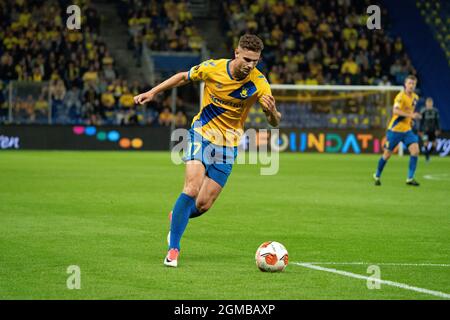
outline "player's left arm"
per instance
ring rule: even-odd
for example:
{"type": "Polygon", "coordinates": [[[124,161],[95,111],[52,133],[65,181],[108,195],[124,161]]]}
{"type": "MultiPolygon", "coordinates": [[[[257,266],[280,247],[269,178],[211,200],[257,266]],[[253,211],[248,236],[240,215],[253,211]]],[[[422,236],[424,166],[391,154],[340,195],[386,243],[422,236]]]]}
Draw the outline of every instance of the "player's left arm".
{"type": "Polygon", "coordinates": [[[281,118],[281,113],[277,110],[276,105],[275,99],[272,94],[270,86],[268,82],[264,76],[261,76],[257,79],[261,81],[257,84],[261,89],[258,96],[258,100],[265,115],[269,124],[274,127],[278,126],[280,122],[281,118]]]}
{"type": "Polygon", "coordinates": [[[182,86],[190,82],[189,76],[188,72],[179,72],[150,90],[146,92],[134,96],[134,100],[135,104],[143,104],[152,101],[157,94],[170,89],[177,87],[182,86]]]}
{"type": "Polygon", "coordinates": [[[265,94],[260,98],[260,102],[262,107],[262,109],[265,114],[269,124],[274,127],[276,127],[279,125],[281,118],[281,113],[276,109],[276,105],[275,98],[271,95],[265,94]]]}

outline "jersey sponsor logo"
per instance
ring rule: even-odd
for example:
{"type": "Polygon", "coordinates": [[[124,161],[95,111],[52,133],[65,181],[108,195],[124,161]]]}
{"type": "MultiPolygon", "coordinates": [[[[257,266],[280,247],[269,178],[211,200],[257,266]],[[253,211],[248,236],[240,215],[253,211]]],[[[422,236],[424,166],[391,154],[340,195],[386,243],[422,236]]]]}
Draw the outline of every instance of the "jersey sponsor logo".
{"type": "Polygon", "coordinates": [[[200,116],[201,124],[202,126],[208,123],[215,118],[227,111],[227,110],[219,106],[213,104],[209,104],[202,109],[200,116]]]}
{"type": "Polygon", "coordinates": [[[218,104],[226,105],[237,108],[240,108],[244,106],[244,103],[235,103],[230,101],[226,101],[216,97],[214,95],[210,95],[211,100],[215,103],[218,104]]]}

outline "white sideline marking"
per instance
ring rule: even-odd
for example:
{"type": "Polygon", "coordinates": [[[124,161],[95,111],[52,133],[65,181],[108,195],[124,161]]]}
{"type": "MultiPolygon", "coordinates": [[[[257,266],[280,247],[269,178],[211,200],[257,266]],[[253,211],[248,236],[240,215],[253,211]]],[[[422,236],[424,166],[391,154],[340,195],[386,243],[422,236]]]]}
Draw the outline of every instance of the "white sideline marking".
{"type": "Polygon", "coordinates": [[[358,262],[302,262],[306,264],[317,265],[376,265],[397,266],[407,266],[426,267],[450,267],[450,264],[446,264],[424,263],[384,263],[358,262]]]}
{"type": "Polygon", "coordinates": [[[450,294],[438,291],[435,291],[417,287],[407,285],[407,284],[400,283],[387,280],[383,280],[348,272],[335,269],[322,267],[307,263],[303,263],[293,262],[293,264],[307,268],[333,273],[352,278],[360,279],[364,280],[368,280],[382,284],[391,286],[403,289],[431,295],[443,298],[450,299],[450,294]]]}
{"type": "Polygon", "coordinates": [[[445,181],[449,181],[450,179],[450,174],[446,173],[442,173],[444,174],[430,174],[422,176],[426,179],[431,180],[445,181]]]}

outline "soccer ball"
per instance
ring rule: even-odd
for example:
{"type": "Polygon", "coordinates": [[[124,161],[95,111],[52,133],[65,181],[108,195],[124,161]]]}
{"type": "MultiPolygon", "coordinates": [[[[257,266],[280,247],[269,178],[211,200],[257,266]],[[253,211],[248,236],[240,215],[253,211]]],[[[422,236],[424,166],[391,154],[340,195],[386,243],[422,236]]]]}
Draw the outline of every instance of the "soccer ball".
{"type": "Polygon", "coordinates": [[[288,264],[288,252],[284,246],[281,243],[273,241],[268,241],[260,245],[256,252],[255,258],[257,267],[264,272],[280,272],[284,270],[288,264]]]}

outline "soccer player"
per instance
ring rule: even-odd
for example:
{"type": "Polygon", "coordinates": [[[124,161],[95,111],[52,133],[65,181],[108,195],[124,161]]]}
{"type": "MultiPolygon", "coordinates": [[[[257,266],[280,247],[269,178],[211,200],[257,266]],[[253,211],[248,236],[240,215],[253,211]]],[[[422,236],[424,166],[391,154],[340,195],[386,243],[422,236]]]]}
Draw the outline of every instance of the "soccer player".
{"type": "Polygon", "coordinates": [[[439,113],[437,109],[433,107],[433,100],[430,96],[426,100],[426,106],[421,111],[421,119],[419,129],[419,134],[422,138],[423,144],[423,152],[425,156],[427,163],[430,159],[430,156],[433,150],[436,146],[436,139],[440,132],[440,128],[439,113]]]}
{"type": "Polygon", "coordinates": [[[175,204],[171,213],[171,221],[168,252],[164,262],[165,266],[176,267],[180,250],[180,240],[190,219],[201,215],[210,209],[224,187],[231,172],[233,162],[237,155],[237,147],[242,134],[245,120],[251,106],[258,101],[261,105],[269,124],[274,127],[279,125],[281,114],[277,110],[269,84],[264,75],[255,68],[260,59],[263,48],[263,42],[256,35],[242,35],[234,54],[234,59],[208,60],[192,68],[187,72],[178,73],[150,90],[135,97],[135,103],[143,104],[152,100],[155,95],[165,90],[184,85],[192,81],[205,81],[205,87],[201,109],[199,113],[194,117],[189,133],[190,139],[184,159],[186,163],[184,187],[175,204]]]}
{"type": "Polygon", "coordinates": [[[376,172],[373,177],[377,186],[381,185],[380,177],[385,166],[393,151],[398,144],[402,142],[407,146],[410,153],[409,169],[406,184],[413,186],[419,186],[419,184],[414,178],[418,159],[419,151],[418,136],[412,132],[413,120],[420,119],[421,114],[414,111],[419,98],[415,91],[417,80],[416,76],[410,75],[405,79],[403,90],[397,94],[394,101],[393,112],[393,116],[389,123],[386,136],[387,140],[384,147],[384,152],[378,163],[376,172]]]}

